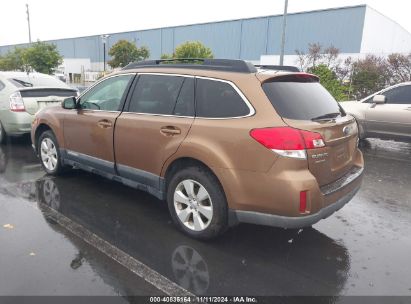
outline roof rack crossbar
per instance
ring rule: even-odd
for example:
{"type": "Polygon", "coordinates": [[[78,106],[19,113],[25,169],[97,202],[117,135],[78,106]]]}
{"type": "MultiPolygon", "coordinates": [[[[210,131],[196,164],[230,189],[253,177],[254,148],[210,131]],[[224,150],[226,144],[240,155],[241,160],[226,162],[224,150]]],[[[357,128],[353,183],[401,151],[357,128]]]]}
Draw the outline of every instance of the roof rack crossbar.
{"type": "Polygon", "coordinates": [[[250,63],[242,60],[226,59],[218,59],[196,58],[172,58],[174,59],[169,59],[149,60],[131,63],[124,67],[123,70],[127,70],[131,69],[160,67],[163,68],[182,68],[199,69],[214,70],[234,72],[247,73],[253,73],[257,72],[256,68],[250,63]]]}

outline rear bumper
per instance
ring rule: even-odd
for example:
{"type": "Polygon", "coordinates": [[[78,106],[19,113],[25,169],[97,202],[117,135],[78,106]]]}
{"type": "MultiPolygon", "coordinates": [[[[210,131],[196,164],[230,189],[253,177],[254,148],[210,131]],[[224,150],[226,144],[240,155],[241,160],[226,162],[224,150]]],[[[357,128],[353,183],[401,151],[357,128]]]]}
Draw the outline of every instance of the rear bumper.
{"type": "Polygon", "coordinates": [[[18,135],[22,135],[28,133],[30,133],[31,129],[31,125],[34,118],[34,116],[26,112],[14,112],[7,110],[2,110],[0,113],[0,120],[5,130],[7,135],[12,135],[10,136],[18,135]]]}
{"type": "Polygon", "coordinates": [[[239,222],[286,228],[301,228],[311,226],[319,221],[328,217],[340,209],[351,200],[358,191],[361,185],[364,168],[360,167],[354,166],[348,173],[331,184],[321,187],[321,195],[324,199],[324,201],[332,202],[320,209],[315,213],[307,215],[295,216],[287,216],[261,212],[238,210],[230,210],[230,222],[234,223],[239,222]]]}
{"type": "Polygon", "coordinates": [[[358,191],[360,187],[359,184],[356,188],[342,197],[334,203],[325,207],[318,212],[310,215],[298,217],[290,217],[270,214],[248,211],[232,210],[232,215],[238,222],[270,226],[285,228],[301,228],[311,226],[319,221],[328,217],[340,209],[351,200],[358,191]]]}

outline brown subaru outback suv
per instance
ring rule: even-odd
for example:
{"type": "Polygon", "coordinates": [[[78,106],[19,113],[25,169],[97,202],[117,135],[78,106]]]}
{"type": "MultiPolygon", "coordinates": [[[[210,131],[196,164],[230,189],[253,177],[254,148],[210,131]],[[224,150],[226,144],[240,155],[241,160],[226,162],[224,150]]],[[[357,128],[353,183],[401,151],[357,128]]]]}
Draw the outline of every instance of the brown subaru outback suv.
{"type": "Polygon", "coordinates": [[[46,172],[53,175],[60,174],[67,166],[83,169],[148,192],[167,202],[171,216],[177,226],[190,236],[204,239],[216,236],[229,226],[240,222],[292,228],[309,226],[330,215],[350,201],[360,187],[363,169],[363,157],[357,146],[358,134],[355,119],[347,114],[319,83],[316,76],[300,72],[259,69],[244,61],[214,59],[191,62],[147,61],[133,64],[99,81],[79,97],[65,99],[61,107],[46,108],[37,114],[31,133],[33,146],[46,172]]]}

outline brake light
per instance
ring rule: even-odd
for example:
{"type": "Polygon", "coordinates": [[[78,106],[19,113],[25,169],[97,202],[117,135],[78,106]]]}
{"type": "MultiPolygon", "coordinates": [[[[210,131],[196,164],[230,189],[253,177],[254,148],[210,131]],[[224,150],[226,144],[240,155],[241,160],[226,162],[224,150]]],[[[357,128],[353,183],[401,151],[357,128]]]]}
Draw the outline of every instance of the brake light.
{"type": "Polygon", "coordinates": [[[10,110],[14,112],[25,112],[25,107],[24,102],[21,95],[19,91],[15,92],[10,95],[10,110]]]}
{"type": "Polygon", "coordinates": [[[255,129],[251,130],[250,135],[258,142],[267,148],[283,156],[302,159],[306,159],[306,150],[324,147],[325,145],[321,135],[319,133],[301,130],[288,127],[279,127],[277,128],[271,128],[255,129]]]}

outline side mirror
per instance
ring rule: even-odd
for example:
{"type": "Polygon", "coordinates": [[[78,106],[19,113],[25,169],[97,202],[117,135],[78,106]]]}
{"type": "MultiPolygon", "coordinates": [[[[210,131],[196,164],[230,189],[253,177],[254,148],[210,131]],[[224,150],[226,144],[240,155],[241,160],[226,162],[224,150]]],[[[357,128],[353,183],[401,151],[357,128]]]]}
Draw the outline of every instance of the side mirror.
{"type": "Polygon", "coordinates": [[[62,103],[62,108],[67,109],[76,109],[77,107],[77,101],[75,97],[70,97],[65,99],[64,99],[62,103]]]}
{"type": "Polygon", "coordinates": [[[373,103],[378,104],[382,104],[386,103],[386,97],[383,95],[375,95],[373,98],[373,103]]]}

